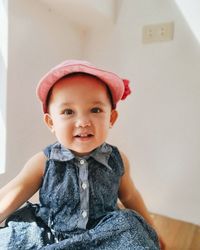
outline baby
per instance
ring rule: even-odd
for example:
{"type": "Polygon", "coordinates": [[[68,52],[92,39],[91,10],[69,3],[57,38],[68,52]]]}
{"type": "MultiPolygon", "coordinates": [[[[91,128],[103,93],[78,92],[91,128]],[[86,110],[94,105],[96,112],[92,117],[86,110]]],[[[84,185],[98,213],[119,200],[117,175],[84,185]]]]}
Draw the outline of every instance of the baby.
{"type": "Polygon", "coordinates": [[[130,177],[129,164],[127,157],[115,147],[106,142],[109,131],[116,122],[118,115],[116,108],[118,101],[130,94],[128,80],[124,80],[115,74],[98,68],[85,61],[68,60],[51,69],[40,81],[37,88],[37,94],[42,104],[45,124],[56,137],[57,141],[32,157],[16,177],[0,190],[0,222],[7,218],[5,227],[0,229],[0,249],[40,249],[97,249],[101,250],[142,249],[164,249],[164,244],[161,238],[155,233],[153,222],[148,212],[141,196],[130,177]],[[17,209],[39,190],[40,204],[32,204],[28,202],[26,206],[17,209]],[[118,197],[126,209],[119,209],[117,203],[118,197]]]}

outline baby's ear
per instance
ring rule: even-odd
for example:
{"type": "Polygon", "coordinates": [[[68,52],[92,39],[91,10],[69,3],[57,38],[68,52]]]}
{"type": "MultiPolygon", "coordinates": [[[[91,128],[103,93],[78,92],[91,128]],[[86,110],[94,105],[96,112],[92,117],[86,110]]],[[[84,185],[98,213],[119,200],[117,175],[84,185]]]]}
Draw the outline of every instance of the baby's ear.
{"type": "Polygon", "coordinates": [[[114,109],[111,111],[110,122],[111,128],[113,126],[116,121],[118,117],[118,113],[116,109],[114,109]]]}
{"type": "Polygon", "coordinates": [[[50,114],[49,113],[45,113],[43,117],[43,119],[45,123],[52,133],[54,133],[54,127],[52,118],[50,114]]]}

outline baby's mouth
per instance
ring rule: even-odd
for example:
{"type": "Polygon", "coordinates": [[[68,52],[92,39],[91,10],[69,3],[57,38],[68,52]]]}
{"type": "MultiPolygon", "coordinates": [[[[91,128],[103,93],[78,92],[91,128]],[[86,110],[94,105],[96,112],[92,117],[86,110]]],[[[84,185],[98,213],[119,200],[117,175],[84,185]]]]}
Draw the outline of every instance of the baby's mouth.
{"type": "Polygon", "coordinates": [[[89,138],[95,136],[93,134],[89,133],[83,133],[75,135],[75,138],[89,138]]]}

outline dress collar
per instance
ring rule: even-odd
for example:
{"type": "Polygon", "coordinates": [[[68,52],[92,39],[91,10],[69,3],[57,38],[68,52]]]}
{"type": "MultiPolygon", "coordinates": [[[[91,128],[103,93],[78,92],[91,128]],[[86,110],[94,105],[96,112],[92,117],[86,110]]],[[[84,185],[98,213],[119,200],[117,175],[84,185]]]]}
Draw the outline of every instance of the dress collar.
{"type": "Polygon", "coordinates": [[[94,158],[96,161],[111,169],[108,163],[109,158],[112,151],[112,147],[109,144],[105,143],[104,143],[100,146],[94,150],[88,155],[83,157],[76,157],[71,150],[68,149],[62,146],[60,143],[56,142],[57,143],[53,144],[49,159],[52,159],[60,161],[69,161],[75,158],[79,158],[77,159],[83,158],[87,159],[90,157],[94,158]]]}

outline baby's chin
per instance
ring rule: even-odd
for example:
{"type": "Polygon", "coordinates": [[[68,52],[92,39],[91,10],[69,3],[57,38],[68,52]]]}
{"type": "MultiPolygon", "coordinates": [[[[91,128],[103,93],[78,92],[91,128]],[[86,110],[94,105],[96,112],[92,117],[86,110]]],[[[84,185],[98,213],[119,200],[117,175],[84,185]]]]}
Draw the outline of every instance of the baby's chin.
{"type": "Polygon", "coordinates": [[[105,142],[104,138],[103,138],[100,140],[96,140],[95,136],[90,136],[87,138],[81,138],[79,137],[74,139],[70,144],[66,143],[65,142],[61,143],[65,148],[70,150],[75,156],[85,156],[89,155],[89,154],[100,146],[105,142]]]}

